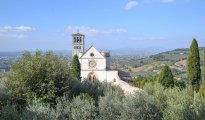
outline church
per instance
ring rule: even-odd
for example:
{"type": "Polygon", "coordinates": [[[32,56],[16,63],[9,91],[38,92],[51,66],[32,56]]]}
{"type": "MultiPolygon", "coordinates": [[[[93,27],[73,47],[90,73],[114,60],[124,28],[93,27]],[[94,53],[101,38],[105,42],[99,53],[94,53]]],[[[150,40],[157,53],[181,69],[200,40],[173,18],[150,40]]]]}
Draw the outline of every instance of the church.
{"type": "Polygon", "coordinates": [[[98,80],[102,82],[104,81],[113,83],[114,84],[118,85],[123,89],[126,91],[131,92],[132,92],[138,88],[130,86],[129,84],[121,80],[118,74],[118,71],[110,69],[110,53],[108,52],[99,51],[93,46],[92,46],[87,50],[85,52],[85,35],[78,33],[74,34],[72,34],[72,58],[74,55],[78,55],[79,61],[81,65],[81,80],[98,80]]]}

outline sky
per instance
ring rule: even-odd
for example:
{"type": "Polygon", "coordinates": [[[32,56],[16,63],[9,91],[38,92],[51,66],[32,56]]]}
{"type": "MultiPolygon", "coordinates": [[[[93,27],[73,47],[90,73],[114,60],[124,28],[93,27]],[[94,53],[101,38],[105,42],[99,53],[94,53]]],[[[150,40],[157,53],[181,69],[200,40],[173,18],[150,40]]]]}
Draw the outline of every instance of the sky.
{"type": "Polygon", "coordinates": [[[205,0],[0,0],[0,51],[18,51],[27,50],[31,51],[36,50],[71,50],[72,44],[71,35],[79,30],[79,32],[85,35],[85,45],[87,49],[92,45],[99,49],[107,49],[136,48],[162,48],[166,49],[187,48],[189,47],[193,38],[197,39],[199,46],[205,46],[205,0]]]}

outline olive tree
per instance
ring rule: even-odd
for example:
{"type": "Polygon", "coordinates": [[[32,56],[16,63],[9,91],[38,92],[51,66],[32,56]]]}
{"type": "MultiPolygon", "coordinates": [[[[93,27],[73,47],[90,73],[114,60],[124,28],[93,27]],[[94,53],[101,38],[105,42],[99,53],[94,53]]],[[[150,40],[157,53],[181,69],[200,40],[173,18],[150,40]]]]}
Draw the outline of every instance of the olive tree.
{"type": "Polygon", "coordinates": [[[47,52],[44,54],[37,50],[33,56],[30,52],[26,52],[22,55],[21,59],[12,65],[10,75],[9,73],[9,78],[6,85],[14,99],[18,101],[22,104],[23,104],[28,101],[31,102],[36,99],[33,98],[35,98],[40,99],[45,102],[54,103],[57,97],[58,97],[62,96],[68,92],[69,80],[70,80],[69,69],[68,60],[65,58],[61,56],[60,57],[56,55],[55,56],[53,52],[47,52]]]}

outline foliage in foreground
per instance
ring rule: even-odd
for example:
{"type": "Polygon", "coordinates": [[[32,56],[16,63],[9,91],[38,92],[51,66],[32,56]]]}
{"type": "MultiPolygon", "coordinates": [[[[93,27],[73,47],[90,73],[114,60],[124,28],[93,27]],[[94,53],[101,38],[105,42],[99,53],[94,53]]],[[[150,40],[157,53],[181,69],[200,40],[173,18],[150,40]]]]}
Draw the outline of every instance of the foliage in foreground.
{"type": "Polygon", "coordinates": [[[16,108],[14,104],[9,104],[0,109],[0,119],[4,120],[7,119],[13,120],[16,118],[24,120],[30,119],[47,120],[63,120],[61,119],[70,120],[77,120],[81,119],[90,120],[104,120],[113,119],[123,120],[127,119],[146,120],[201,120],[205,119],[205,100],[201,97],[195,95],[195,99],[190,93],[192,90],[190,86],[184,89],[180,89],[177,87],[171,88],[167,88],[158,83],[147,83],[144,88],[144,92],[139,92],[132,95],[127,95],[125,96],[119,88],[106,83],[102,83],[103,89],[103,95],[98,96],[99,100],[97,105],[95,105],[95,102],[91,96],[86,93],[82,93],[78,96],[74,97],[73,99],[69,99],[68,96],[64,96],[57,99],[55,107],[52,107],[48,104],[43,103],[39,100],[35,100],[35,102],[31,103],[20,112],[16,108]]]}
{"type": "Polygon", "coordinates": [[[68,87],[70,78],[68,60],[62,57],[59,57],[55,55],[51,52],[47,52],[44,54],[39,51],[37,51],[33,56],[30,52],[25,52],[20,60],[16,62],[16,63],[12,65],[12,69],[9,75],[9,78],[6,85],[10,92],[12,97],[23,104],[28,101],[30,102],[34,100],[36,98],[41,99],[46,102],[52,102],[54,103],[56,98],[62,96],[68,92],[68,87]]]}
{"type": "Polygon", "coordinates": [[[189,86],[182,90],[177,87],[176,87],[172,89],[170,88],[166,89],[161,85],[158,83],[154,83],[156,84],[148,84],[145,86],[145,90],[149,95],[153,96],[156,101],[156,106],[161,109],[160,110],[162,113],[162,119],[167,120],[201,120],[205,119],[205,100],[197,95],[193,98],[192,91],[192,87],[189,86]]]}
{"type": "Polygon", "coordinates": [[[94,82],[90,81],[85,81],[81,82],[76,80],[70,80],[70,74],[68,71],[69,65],[64,69],[65,65],[67,65],[67,61],[63,59],[53,55],[49,52],[44,55],[38,52],[34,55],[28,54],[14,65],[13,71],[11,72],[9,81],[14,79],[13,83],[7,83],[7,86],[11,92],[12,99],[14,95],[16,99],[25,99],[28,104],[19,108],[15,101],[8,99],[7,104],[0,106],[0,120],[16,120],[20,119],[25,120],[31,119],[36,120],[77,120],[81,119],[90,120],[104,120],[113,119],[123,120],[127,119],[146,120],[205,120],[205,101],[203,97],[197,96],[197,94],[193,95],[192,87],[187,85],[184,89],[175,86],[167,87],[159,83],[153,82],[157,80],[156,77],[152,77],[146,84],[143,84],[144,91],[138,92],[132,95],[124,95],[121,89],[108,83],[101,83],[97,81],[94,82]],[[66,94],[55,94],[55,98],[51,101],[44,96],[48,96],[52,98],[52,95],[48,89],[57,90],[52,88],[47,87],[50,86],[61,85],[60,84],[66,85],[66,94]],[[35,83],[36,78],[46,86],[39,88],[41,94],[38,96],[39,91],[32,89],[33,82],[38,87],[42,83],[35,83]],[[63,83],[45,85],[46,79],[55,80],[59,80],[63,83]],[[35,94],[28,94],[31,90],[35,91],[35,94]],[[57,63],[59,59],[62,62],[57,63]],[[46,73],[48,74],[42,74],[42,71],[46,73]],[[61,70],[65,70],[62,74],[61,70]],[[61,74],[56,73],[60,71],[61,74]],[[30,73],[32,71],[35,73],[30,73]],[[62,79],[61,76],[64,76],[62,79]]]}

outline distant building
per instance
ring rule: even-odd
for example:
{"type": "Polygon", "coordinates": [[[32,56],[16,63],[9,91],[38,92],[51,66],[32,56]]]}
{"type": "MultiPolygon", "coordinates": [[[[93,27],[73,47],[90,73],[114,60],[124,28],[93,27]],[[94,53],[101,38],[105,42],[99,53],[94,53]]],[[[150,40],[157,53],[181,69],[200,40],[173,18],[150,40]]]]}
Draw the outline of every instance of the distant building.
{"type": "Polygon", "coordinates": [[[78,55],[80,63],[81,63],[81,76],[82,80],[86,80],[84,79],[91,80],[95,80],[111,82],[118,82],[120,79],[118,75],[118,71],[114,70],[110,70],[110,53],[108,52],[100,52],[93,46],[92,46],[86,51],[84,51],[84,45],[85,41],[84,39],[84,35],[78,33],[72,35],[73,42],[72,46],[73,44],[72,56],[77,55],[78,55]]]}
{"type": "Polygon", "coordinates": [[[94,46],[92,46],[87,50],[86,51],[84,50],[85,46],[85,36],[82,34],[78,33],[72,35],[72,56],[77,55],[78,55],[80,64],[81,64],[81,75],[82,81],[85,80],[89,80],[93,81],[94,80],[98,80],[102,82],[104,81],[114,83],[115,85],[119,85],[124,91],[130,93],[136,90],[140,90],[138,88],[130,86],[129,84],[120,79],[119,75],[117,70],[111,70],[110,67],[110,53],[108,52],[101,52],[97,50],[94,46]]]}

